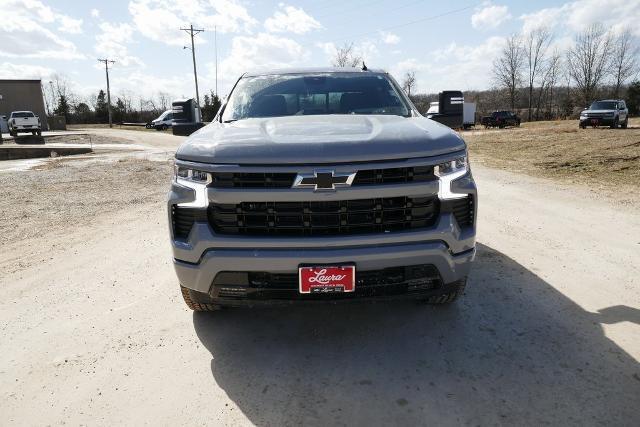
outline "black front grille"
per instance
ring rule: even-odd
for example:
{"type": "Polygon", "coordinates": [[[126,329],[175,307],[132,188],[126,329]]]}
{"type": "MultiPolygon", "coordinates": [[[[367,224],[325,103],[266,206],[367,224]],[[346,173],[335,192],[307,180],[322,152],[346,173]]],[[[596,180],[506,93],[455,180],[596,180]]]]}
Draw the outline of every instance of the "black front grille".
{"type": "Polygon", "coordinates": [[[209,222],[216,233],[223,234],[297,236],[318,236],[358,234],[388,232],[429,227],[435,224],[439,213],[439,202],[437,197],[395,197],[387,198],[317,202],[245,202],[238,204],[211,204],[209,208],[209,222]]]}
{"type": "Polygon", "coordinates": [[[352,185],[356,186],[360,185],[400,183],[421,182],[431,181],[436,179],[433,166],[423,166],[419,167],[397,168],[363,170],[358,171],[352,185]]]}
{"type": "Polygon", "coordinates": [[[428,264],[387,268],[378,270],[362,271],[356,270],[356,285],[354,293],[324,295],[320,294],[300,294],[298,290],[298,273],[240,272],[222,272],[217,275],[213,283],[212,293],[214,297],[240,299],[303,299],[346,298],[369,296],[379,296],[418,293],[439,288],[442,283],[438,270],[432,265],[428,264]]]}
{"type": "Polygon", "coordinates": [[[467,197],[459,199],[442,202],[442,212],[451,212],[454,216],[460,228],[472,226],[474,222],[474,199],[472,195],[468,195],[467,197]]]}
{"type": "MultiPolygon", "coordinates": [[[[217,188],[290,188],[293,184],[297,173],[265,173],[243,172],[230,173],[224,172],[216,172],[212,174],[212,181],[211,186],[217,188]]],[[[358,171],[354,180],[351,186],[358,186],[362,185],[422,182],[431,181],[437,179],[433,173],[433,166],[421,166],[417,167],[388,168],[376,169],[367,169],[358,171]]]]}
{"type": "Polygon", "coordinates": [[[290,188],[293,184],[296,174],[294,173],[213,173],[212,187],[221,188],[290,188]]]}
{"type": "Polygon", "coordinates": [[[190,231],[195,221],[207,221],[206,209],[200,209],[184,207],[173,205],[171,215],[173,231],[174,231],[174,236],[180,238],[184,238],[188,237],[190,231]]]}

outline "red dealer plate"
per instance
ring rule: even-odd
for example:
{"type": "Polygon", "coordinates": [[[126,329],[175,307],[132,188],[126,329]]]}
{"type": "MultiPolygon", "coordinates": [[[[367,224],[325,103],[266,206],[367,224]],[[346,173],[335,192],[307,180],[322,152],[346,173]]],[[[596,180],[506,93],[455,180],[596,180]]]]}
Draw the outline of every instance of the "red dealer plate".
{"type": "Polygon", "coordinates": [[[331,293],[354,292],[355,288],[355,265],[345,265],[343,266],[305,266],[299,268],[299,292],[303,294],[318,293],[331,293]]]}

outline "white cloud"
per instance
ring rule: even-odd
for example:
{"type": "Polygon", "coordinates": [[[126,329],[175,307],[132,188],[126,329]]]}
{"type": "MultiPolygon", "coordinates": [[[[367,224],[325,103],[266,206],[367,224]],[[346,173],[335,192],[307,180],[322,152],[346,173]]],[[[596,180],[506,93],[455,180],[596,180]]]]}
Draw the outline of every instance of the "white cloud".
{"type": "Polygon", "coordinates": [[[640,26],[636,25],[640,17],[640,1],[618,0],[581,0],[583,1],[566,3],[559,7],[547,8],[528,14],[524,14],[519,17],[523,22],[523,31],[527,32],[542,26],[546,26],[550,28],[559,27],[563,30],[580,31],[595,23],[600,23],[614,32],[628,27],[636,36],[640,36],[640,26]]]}
{"type": "Polygon", "coordinates": [[[90,13],[93,18],[99,18],[100,16],[100,11],[98,9],[92,8],[94,9],[91,9],[90,13]]]}
{"type": "Polygon", "coordinates": [[[407,71],[411,70],[416,71],[417,84],[421,92],[434,93],[449,89],[469,90],[474,89],[487,89],[489,82],[487,76],[491,75],[491,68],[494,59],[504,44],[504,39],[500,37],[489,37],[478,45],[460,45],[454,42],[443,48],[437,49],[427,54],[428,61],[424,61],[414,58],[409,58],[399,62],[390,69],[395,77],[400,78],[407,71]]]}
{"type": "Polygon", "coordinates": [[[96,37],[95,52],[100,55],[116,61],[119,66],[129,67],[130,66],[144,66],[144,63],[136,56],[129,55],[127,45],[132,41],[134,30],[132,26],[126,23],[121,23],[117,24],[106,22],[102,22],[99,26],[101,32],[96,37]]]}
{"type": "Polygon", "coordinates": [[[282,4],[279,4],[280,10],[277,10],[272,17],[267,18],[264,23],[265,29],[270,32],[291,32],[297,34],[303,34],[313,30],[323,28],[321,24],[315,19],[309,15],[301,8],[297,8],[293,6],[289,6],[282,4]]]}
{"type": "Polygon", "coordinates": [[[497,28],[498,26],[512,17],[507,6],[494,5],[490,2],[485,1],[480,7],[475,9],[475,13],[471,17],[471,21],[473,28],[483,30],[497,28]]]}
{"type": "MultiPolygon", "coordinates": [[[[233,38],[231,52],[219,65],[219,77],[226,79],[220,83],[228,87],[230,83],[234,81],[244,72],[258,68],[267,69],[279,68],[303,65],[309,56],[308,52],[298,43],[288,38],[276,36],[268,33],[260,33],[255,36],[237,36],[233,38]]],[[[209,84],[213,81],[213,63],[207,63],[209,84]]]]}
{"type": "MultiPolygon", "coordinates": [[[[130,73],[122,74],[116,69],[112,74],[113,85],[116,94],[125,91],[129,91],[133,93],[135,101],[141,98],[146,99],[153,98],[159,92],[169,93],[171,98],[188,97],[195,97],[195,90],[193,86],[193,75],[179,75],[168,77],[163,77],[151,74],[135,71],[130,73]]],[[[112,94],[112,100],[115,101],[112,94]]]]}
{"type": "MultiPolygon", "coordinates": [[[[185,34],[179,35],[179,29],[191,23],[197,28],[201,27],[211,31],[215,27],[221,33],[247,31],[258,22],[250,16],[246,8],[234,0],[131,0],[128,7],[136,29],[143,35],[149,39],[170,45],[179,46],[185,44],[185,34]]],[[[197,42],[202,42],[204,38],[200,37],[197,42]]]]}
{"type": "Polygon", "coordinates": [[[54,30],[75,34],[82,32],[82,21],[56,12],[38,0],[4,0],[2,7],[5,11],[11,10],[11,17],[0,20],[0,56],[12,57],[35,58],[77,59],[83,57],[72,42],[58,35],[54,30]]]}
{"type": "Polygon", "coordinates": [[[401,40],[399,36],[395,34],[390,32],[385,32],[383,31],[380,33],[382,40],[385,44],[394,45],[398,44],[401,40]]]}
{"type": "Polygon", "coordinates": [[[17,64],[6,62],[0,63],[0,78],[5,79],[41,79],[46,80],[50,75],[54,74],[54,70],[50,68],[35,65],[23,64],[17,64]]]}
{"type": "Polygon", "coordinates": [[[73,34],[78,34],[82,33],[82,27],[83,19],[77,19],[64,15],[57,15],[57,20],[59,24],[58,29],[62,32],[73,34]]]}

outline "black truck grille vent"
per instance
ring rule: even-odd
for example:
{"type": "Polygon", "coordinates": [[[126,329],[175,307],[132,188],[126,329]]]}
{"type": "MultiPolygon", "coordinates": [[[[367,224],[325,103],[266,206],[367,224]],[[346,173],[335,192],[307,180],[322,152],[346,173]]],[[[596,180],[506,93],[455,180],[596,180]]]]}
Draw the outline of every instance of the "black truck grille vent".
{"type": "MultiPolygon", "coordinates": [[[[243,172],[237,173],[214,172],[211,187],[218,188],[292,188],[297,173],[248,173],[243,172]]],[[[406,183],[415,182],[423,182],[435,180],[436,178],[433,172],[433,166],[421,166],[419,167],[387,168],[383,169],[370,169],[358,171],[354,180],[352,186],[379,184],[406,183]]]]}
{"type": "Polygon", "coordinates": [[[318,202],[245,202],[238,204],[211,204],[209,208],[209,222],[216,233],[223,234],[297,236],[319,236],[376,233],[423,228],[433,226],[439,214],[439,202],[437,197],[394,197],[388,198],[318,202]]]}
{"type": "Polygon", "coordinates": [[[465,198],[442,202],[442,212],[451,212],[454,216],[460,228],[472,226],[474,222],[474,198],[470,195],[465,198]]]}
{"type": "Polygon", "coordinates": [[[195,221],[203,222],[207,222],[207,215],[206,210],[184,207],[173,205],[172,208],[172,213],[171,217],[174,236],[180,238],[187,238],[195,221]]]}

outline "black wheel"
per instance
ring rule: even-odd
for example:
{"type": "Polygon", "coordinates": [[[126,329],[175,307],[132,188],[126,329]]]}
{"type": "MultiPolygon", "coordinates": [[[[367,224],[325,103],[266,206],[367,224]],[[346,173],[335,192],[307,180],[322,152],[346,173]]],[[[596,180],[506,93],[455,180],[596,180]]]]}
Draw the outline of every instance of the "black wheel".
{"type": "Polygon", "coordinates": [[[428,298],[424,301],[428,304],[432,304],[436,305],[447,304],[453,303],[455,301],[464,294],[465,286],[466,288],[467,277],[458,281],[455,285],[455,290],[439,295],[435,295],[428,298]]]}
{"type": "Polygon", "coordinates": [[[579,128],[584,129],[586,129],[586,125],[580,124],[579,123],[579,128]]]}
{"type": "Polygon", "coordinates": [[[15,137],[17,137],[17,132],[12,131],[8,132],[10,133],[10,136],[15,137]]]}
{"type": "Polygon", "coordinates": [[[181,293],[186,304],[191,310],[200,312],[211,311],[216,311],[220,309],[220,306],[213,303],[213,301],[207,294],[189,289],[181,285],[180,284],[181,293]]]}
{"type": "Polygon", "coordinates": [[[32,131],[32,135],[34,136],[38,133],[36,131],[32,131]]]}
{"type": "Polygon", "coordinates": [[[627,129],[628,125],[628,118],[626,118],[624,122],[621,124],[621,128],[623,129],[627,129]]]}
{"type": "Polygon", "coordinates": [[[42,135],[42,131],[40,130],[37,131],[37,136],[41,136],[42,135]]]}
{"type": "Polygon", "coordinates": [[[613,123],[610,127],[611,129],[615,129],[618,128],[619,124],[619,120],[620,119],[616,118],[613,123]]]}

